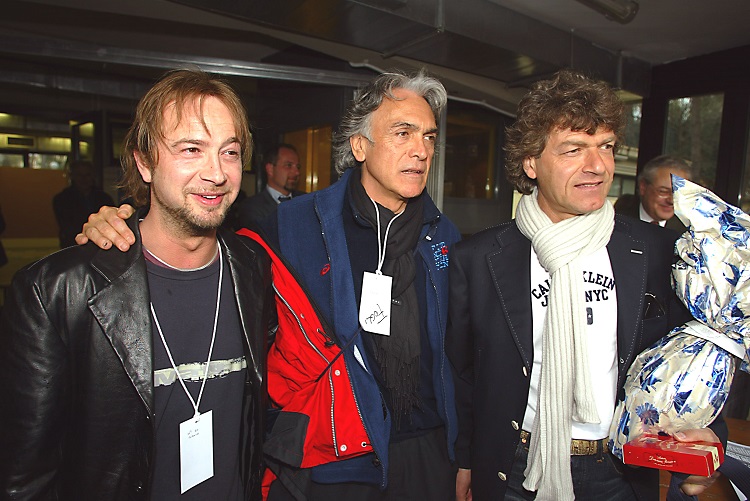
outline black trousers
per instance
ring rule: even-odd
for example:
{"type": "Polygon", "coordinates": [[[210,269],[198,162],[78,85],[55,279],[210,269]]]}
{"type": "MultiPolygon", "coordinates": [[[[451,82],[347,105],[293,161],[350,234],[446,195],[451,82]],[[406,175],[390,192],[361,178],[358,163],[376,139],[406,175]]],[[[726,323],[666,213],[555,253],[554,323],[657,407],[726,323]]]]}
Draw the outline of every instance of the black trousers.
{"type": "MultiPolygon", "coordinates": [[[[420,436],[389,444],[389,458],[388,487],[381,491],[379,487],[371,484],[355,483],[321,484],[313,482],[307,498],[311,501],[455,501],[455,483],[457,467],[449,462],[445,429],[441,427],[420,436]]],[[[277,481],[273,483],[269,495],[269,501],[289,501],[293,499],[277,481]]]]}

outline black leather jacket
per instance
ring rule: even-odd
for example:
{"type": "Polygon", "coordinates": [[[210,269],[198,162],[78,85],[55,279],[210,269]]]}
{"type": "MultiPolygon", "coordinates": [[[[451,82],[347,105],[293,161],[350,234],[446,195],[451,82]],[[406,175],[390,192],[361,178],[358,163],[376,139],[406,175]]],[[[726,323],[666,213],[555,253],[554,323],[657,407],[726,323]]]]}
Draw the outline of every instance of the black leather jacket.
{"type": "MultiPolygon", "coordinates": [[[[102,251],[92,244],[64,249],[20,271],[14,278],[0,321],[0,499],[89,500],[135,500],[148,498],[154,446],[152,341],[147,274],[135,216],[128,221],[138,240],[126,254],[115,250],[102,251]]],[[[264,250],[252,240],[220,231],[232,277],[245,340],[248,378],[244,395],[241,470],[247,499],[260,499],[260,481],[262,470],[262,432],[264,428],[266,328],[273,303],[270,285],[270,261],[264,250]]]]}

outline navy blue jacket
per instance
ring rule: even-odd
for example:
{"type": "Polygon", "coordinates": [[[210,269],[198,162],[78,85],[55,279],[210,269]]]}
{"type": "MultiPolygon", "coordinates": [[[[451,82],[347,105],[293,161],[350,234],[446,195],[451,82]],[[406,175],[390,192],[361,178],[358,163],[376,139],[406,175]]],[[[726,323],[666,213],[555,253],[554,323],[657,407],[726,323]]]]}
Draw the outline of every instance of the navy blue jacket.
{"type": "MultiPolygon", "coordinates": [[[[359,329],[358,310],[343,220],[346,186],[351,173],[349,169],[339,181],[327,188],[286,202],[278,207],[276,227],[280,252],[297,273],[304,287],[315,301],[328,324],[332,326],[338,341],[344,349],[344,355],[358,407],[376,456],[368,455],[313,468],[313,479],[325,482],[365,482],[387,486],[388,448],[391,424],[370,365],[359,329]]],[[[444,349],[448,294],[448,248],[461,237],[455,226],[441,213],[426,194],[423,225],[417,247],[417,263],[424,267],[426,277],[427,327],[433,358],[433,381],[439,413],[446,427],[449,454],[452,460],[457,430],[453,381],[444,349]]]]}

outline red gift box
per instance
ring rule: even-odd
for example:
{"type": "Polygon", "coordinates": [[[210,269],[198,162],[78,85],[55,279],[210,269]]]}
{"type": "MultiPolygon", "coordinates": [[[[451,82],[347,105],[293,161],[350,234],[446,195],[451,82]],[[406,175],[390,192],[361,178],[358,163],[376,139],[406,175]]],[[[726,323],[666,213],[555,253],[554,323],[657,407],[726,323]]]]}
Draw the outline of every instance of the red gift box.
{"type": "Polygon", "coordinates": [[[724,459],[724,451],[721,443],[700,441],[694,442],[680,442],[670,436],[664,436],[649,434],[645,434],[623,445],[623,459],[625,464],[655,468],[694,475],[709,476],[720,466],[724,459]]]}

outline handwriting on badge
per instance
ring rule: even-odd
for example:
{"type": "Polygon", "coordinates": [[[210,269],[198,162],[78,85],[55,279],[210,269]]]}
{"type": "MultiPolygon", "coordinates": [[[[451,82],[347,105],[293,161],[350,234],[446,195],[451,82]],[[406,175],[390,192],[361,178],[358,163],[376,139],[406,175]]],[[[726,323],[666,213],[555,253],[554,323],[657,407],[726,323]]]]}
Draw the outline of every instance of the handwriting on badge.
{"type": "Polygon", "coordinates": [[[377,309],[365,318],[365,322],[368,324],[379,324],[387,318],[386,314],[383,311],[379,304],[377,304],[377,309]]]}
{"type": "Polygon", "coordinates": [[[187,435],[188,438],[191,439],[196,437],[200,434],[200,430],[197,428],[192,429],[188,430],[187,435]]]}

